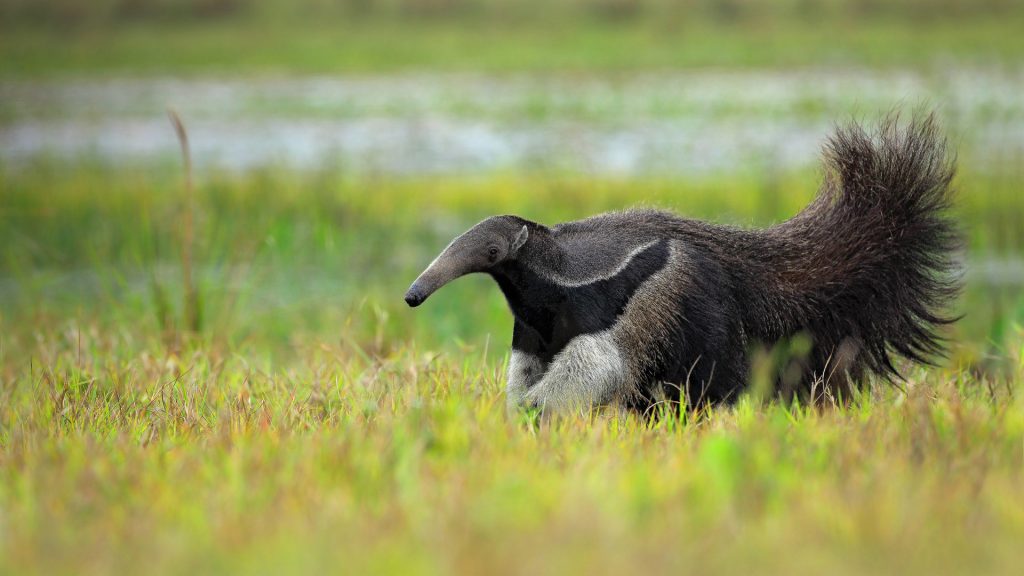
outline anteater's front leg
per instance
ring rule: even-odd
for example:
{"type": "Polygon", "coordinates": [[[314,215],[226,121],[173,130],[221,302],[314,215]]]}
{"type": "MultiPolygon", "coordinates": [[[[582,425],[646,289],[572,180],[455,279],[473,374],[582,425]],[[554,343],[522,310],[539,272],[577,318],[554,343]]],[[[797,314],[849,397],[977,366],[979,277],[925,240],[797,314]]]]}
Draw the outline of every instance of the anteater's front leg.
{"type": "Polygon", "coordinates": [[[513,348],[508,368],[507,386],[506,387],[507,405],[510,411],[516,410],[526,404],[525,398],[529,390],[540,382],[545,373],[546,367],[538,355],[518,350],[513,348]]]}
{"type": "Polygon", "coordinates": [[[588,412],[592,408],[611,403],[624,395],[628,380],[628,367],[609,331],[599,333],[576,336],[554,357],[541,380],[527,390],[522,403],[527,406],[538,407],[546,413],[588,412]]]}
{"type": "Polygon", "coordinates": [[[510,411],[518,409],[524,405],[524,399],[527,391],[538,383],[545,374],[547,367],[541,356],[543,344],[534,331],[522,324],[517,320],[514,327],[513,340],[513,346],[509,363],[506,389],[507,405],[510,411]]]}

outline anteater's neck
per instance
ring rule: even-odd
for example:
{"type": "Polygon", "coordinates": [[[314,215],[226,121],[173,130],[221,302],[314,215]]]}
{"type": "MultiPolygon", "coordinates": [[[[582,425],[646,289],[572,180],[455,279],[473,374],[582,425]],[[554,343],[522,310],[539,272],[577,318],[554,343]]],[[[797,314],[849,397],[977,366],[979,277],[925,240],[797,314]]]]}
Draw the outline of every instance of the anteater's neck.
{"type": "Polygon", "coordinates": [[[546,340],[550,338],[556,318],[563,311],[567,293],[564,288],[537,273],[535,269],[552,270],[559,273],[565,267],[566,257],[561,249],[545,230],[532,230],[530,239],[522,248],[516,259],[505,262],[489,271],[502,291],[514,316],[519,321],[535,330],[546,340]]]}

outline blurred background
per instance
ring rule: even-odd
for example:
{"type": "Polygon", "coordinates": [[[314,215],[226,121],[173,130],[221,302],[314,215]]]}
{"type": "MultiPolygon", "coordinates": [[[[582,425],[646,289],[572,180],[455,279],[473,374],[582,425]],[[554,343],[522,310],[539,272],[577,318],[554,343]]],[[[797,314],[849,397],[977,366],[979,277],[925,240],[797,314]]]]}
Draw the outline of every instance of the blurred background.
{"type": "Polygon", "coordinates": [[[160,345],[175,353],[196,343],[282,363],[320,342],[344,342],[375,356],[412,342],[424,350],[485,349],[500,360],[510,340],[511,322],[499,292],[484,278],[463,278],[413,313],[402,303],[402,293],[421,268],[454,236],[488,214],[512,213],[550,224],[612,209],[649,204],[731,224],[763,226],[789,218],[812,197],[820,179],[819,149],[835,124],[923,106],[937,111],[959,156],[959,217],[969,243],[963,258],[967,289],[959,305],[965,317],[952,331],[952,364],[984,372],[1003,370],[1008,349],[1020,346],[1019,324],[1024,321],[1024,166],[1024,0],[105,0],[0,0],[0,321],[12,356],[43,334],[94,332],[141,350],[160,345]],[[177,110],[189,133],[193,165],[190,185],[167,109],[177,110]]]}

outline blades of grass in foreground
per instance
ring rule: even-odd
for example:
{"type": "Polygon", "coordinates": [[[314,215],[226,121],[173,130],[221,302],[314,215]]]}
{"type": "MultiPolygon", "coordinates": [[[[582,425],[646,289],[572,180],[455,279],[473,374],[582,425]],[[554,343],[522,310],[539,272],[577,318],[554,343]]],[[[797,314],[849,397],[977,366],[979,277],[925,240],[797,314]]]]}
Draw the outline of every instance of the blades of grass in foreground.
{"type": "Polygon", "coordinates": [[[183,313],[182,324],[185,330],[193,334],[199,333],[202,327],[202,305],[200,293],[196,286],[193,269],[195,242],[195,228],[194,221],[196,207],[191,154],[187,130],[179,115],[173,110],[169,110],[168,115],[180,144],[183,162],[184,175],[179,227],[180,257],[182,272],[183,302],[183,313]]]}

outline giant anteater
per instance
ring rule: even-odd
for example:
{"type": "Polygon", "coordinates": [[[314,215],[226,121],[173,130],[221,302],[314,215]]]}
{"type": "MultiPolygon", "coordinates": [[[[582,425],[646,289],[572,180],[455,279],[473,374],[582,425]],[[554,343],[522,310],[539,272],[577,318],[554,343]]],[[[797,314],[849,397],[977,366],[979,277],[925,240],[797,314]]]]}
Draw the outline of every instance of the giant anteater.
{"type": "Polygon", "coordinates": [[[665,400],[690,404],[729,401],[748,385],[751,350],[802,335],[810,344],[808,353],[798,361],[795,380],[778,379],[782,393],[814,398],[848,396],[871,372],[889,380],[898,377],[894,355],[923,363],[942,350],[937,328],[953,320],[942,312],[958,291],[954,255],[960,240],[948,215],[954,166],[932,115],[918,116],[904,124],[893,114],[872,134],[855,123],[837,130],[825,146],[825,179],[815,200],[794,218],[766,229],[748,230],[708,223],[654,210],[618,211],[549,227],[512,215],[489,217],[452,241],[409,288],[404,300],[414,307],[451,280],[470,273],[488,273],[502,290],[515,319],[507,386],[508,406],[535,406],[551,412],[575,411],[616,402],[641,409],[665,400]]]}

